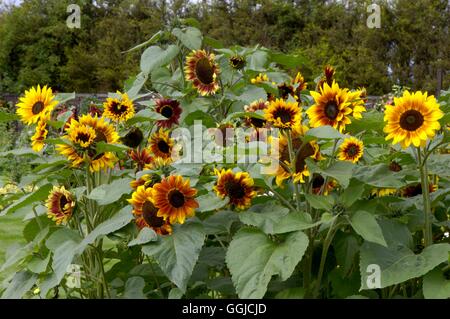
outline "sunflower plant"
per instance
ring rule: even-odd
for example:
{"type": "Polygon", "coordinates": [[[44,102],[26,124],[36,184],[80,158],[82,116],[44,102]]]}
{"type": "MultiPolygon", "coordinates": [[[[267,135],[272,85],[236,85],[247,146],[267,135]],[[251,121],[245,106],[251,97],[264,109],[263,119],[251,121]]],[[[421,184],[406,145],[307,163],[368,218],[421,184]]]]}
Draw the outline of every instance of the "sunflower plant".
{"type": "Polygon", "coordinates": [[[138,74],[104,101],[94,101],[82,109],[65,107],[76,94],[54,94],[51,87],[38,85],[25,91],[16,107],[16,116],[0,114],[5,121],[18,120],[35,133],[29,137],[30,147],[1,153],[29,158],[33,170],[16,183],[23,192],[6,192],[2,214],[22,214],[25,225],[23,232],[25,243],[11,248],[0,271],[13,270],[1,286],[3,298],[380,298],[448,298],[449,252],[449,128],[450,92],[444,92],[437,98],[425,92],[405,91],[381,110],[368,110],[365,105],[366,90],[345,88],[335,80],[336,69],[328,65],[315,80],[307,81],[300,71],[306,60],[301,56],[278,53],[260,46],[225,48],[215,40],[205,37],[194,27],[187,25],[158,32],[149,41],[131,50],[143,50],[138,74]]]}

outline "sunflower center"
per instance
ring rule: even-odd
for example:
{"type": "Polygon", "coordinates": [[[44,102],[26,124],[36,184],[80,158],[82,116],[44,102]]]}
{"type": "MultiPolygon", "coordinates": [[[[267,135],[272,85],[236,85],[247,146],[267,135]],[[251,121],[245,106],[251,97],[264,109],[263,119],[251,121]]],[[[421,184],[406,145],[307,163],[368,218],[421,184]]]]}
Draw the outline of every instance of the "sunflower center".
{"type": "Polygon", "coordinates": [[[212,66],[209,60],[205,57],[206,58],[202,58],[196,63],[195,70],[197,77],[203,84],[209,84],[213,83],[214,79],[214,71],[212,66]]]}
{"type": "Polygon", "coordinates": [[[325,114],[330,120],[334,120],[337,118],[339,109],[335,101],[329,101],[326,105],[324,110],[325,114]]]}
{"type": "Polygon", "coordinates": [[[126,107],[122,107],[124,106],[119,102],[112,102],[111,107],[111,112],[117,115],[121,115],[122,114],[126,111],[126,107]]]}
{"type": "Polygon", "coordinates": [[[348,156],[353,157],[357,155],[359,151],[359,147],[355,145],[351,145],[347,148],[347,152],[348,156]]]}
{"type": "Polygon", "coordinates": [[[161,110],[160,114],[167,118],[171,118],[173,115],[173,110],[171,106],[169,105],[164,105],[161,110]]]}
{"type": "Polygon", "coordinates": [[[291,113],[288,111],[283,109],[279,109],[274,113],[274,117],[275,119],[279,118],[283,124],[289,123],[290,122],[292,117],[291,118],[291,113]]]}
{"type": "Polygon", "coordinates": [[[44,103],[40,101],[39,101],[35,103],[32,108],[32,112],[34,115],[38,114],[42,112],[44,108],[44,103]]]}
{"type": "Polygon", "coordinates": [[[82,133],[82,132],[77,135],[77,139],[81,142],[87,143],[88,142],[89,142],[91,136],[89,134],[85,133],[82,133]]]}
{"type": "Polygon", "coordinates": [[[65,207],[68,202],[68,201],[65,195],[62,195],[60,198],[59,203],[61,213],[62,212],[63,212],[65,207]]]}
{"type": "Polygon", "coordinates": [[[240,183],[236,182],[227,182],[225,185],[225,190],[226,190],[229,197],[235,199],[240,199],[244,197],[245,195],[245,190],[243,186],[240,183]]]}
{"type": "Polygon", "coordinates": [[[169,153],[170,149],[169,145],[163,140],[161,140],[157,143],[159,151],[163,152],[161,153],[167,153],[165,154],[169,153]]]}
{"type": "Polygon", "coordinates": [[[254,118],[250,118],[250,121],[252,125],[253,126],[257,128],[263,128],[265,126],[266,122],[264,119],[254,118]]]}
{"type": "Polygon", "coordinates": [[[152,227],[160,227],[164,225],[164,220],[162,217],[158,217],[157,214],[158,210],[150,201],[146,201],[143,205],[142,210],[144,219],[147,224],[152,227]]]}
{"type": "Polygon", "coordinates": [[[100,131],[96,131],[96,135],[95,142],[107,142],[107,139],[104,133],[100,131]]]}
{"type": "Polygon", "coordinates": [[[409,131],[414,131],[421,127],[424,121],[424,117],[423,116],[419,111],[415,110],[408,110],[401,115],[400,120],[400,124],[401,128],[402,128],[409,131]]]}
{"type": "Polygon", "coordinates": [[[181,191],[175,189],[169,192],[168,197],[170,204],[176,208],[179,208],[183,206],[185,202],[185,198],[184,194],[180,192],[181,191]]]}
{"type": "Polygon", "coordinates": [[[315,151],[313,147],[310,143],[308,143],[298,152],[296,160],[296,173],[299,173],[303,171],[305,167],[306,163],[305,159],[313,155],[314,155],[315,151]]]}
{"type": "Polygon", "coordinates": [[[324,183],[325,182],[324,178],[320,175],[318,175],[314,174],[313,178],[312,185],[313,188],[317,188],[321,187],[324,183]]]}

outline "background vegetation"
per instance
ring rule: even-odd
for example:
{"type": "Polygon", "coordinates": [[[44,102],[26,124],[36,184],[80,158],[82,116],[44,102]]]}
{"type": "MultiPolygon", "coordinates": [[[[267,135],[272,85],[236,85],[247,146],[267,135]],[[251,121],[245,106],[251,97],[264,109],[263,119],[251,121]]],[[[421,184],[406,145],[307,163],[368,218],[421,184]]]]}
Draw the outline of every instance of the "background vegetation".
{"type": "Polygon", "coordinates": [[[60,91],[95,92],[113,91],[123,86],[123,80],[138,74],[140,51],[123,52],[146,40],[163,26],[177,25],[180,19],[194,18],[198,21],[197,25],[206,35],[219,41],[224,45],[259,45],[292,53],[297,53],[305,57],[305,63],[300,68],[310,82],[319,74],[322,66],[329,63],[337,68],[337,81],[348,87],[366,86],[370,95],[380,95],[388,92],[393,84],[400,83],[411,88],[437,92],[450,86],[450,41],[448,26],[450,19],[450,6],[448,0],[415,0],[377,1],[349,0],[345,1],[329,0],[153,0],[23,0],[20,6],[7,8],[0,12],[0,92],[18,93],[37,83],[48,84],[60,91]],[[66,25],[68,3],[79,3],[82,12],[80,29],[69,29],[66,25]],[[381,6],[381,29],[369,29],[366,25],[368,4],[376,2],[381,6]]]}

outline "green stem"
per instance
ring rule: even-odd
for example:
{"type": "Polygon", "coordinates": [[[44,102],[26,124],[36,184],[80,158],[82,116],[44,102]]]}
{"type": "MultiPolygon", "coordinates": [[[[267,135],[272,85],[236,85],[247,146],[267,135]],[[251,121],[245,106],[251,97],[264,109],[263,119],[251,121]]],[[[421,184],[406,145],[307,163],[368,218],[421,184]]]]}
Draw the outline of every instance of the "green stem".
{"type": "Polygon", "coordinates": [[[421,179],[421,183],[423,200],[424,212],[425,216],[424,227],[424,246],[426,247],[431,245],[433,240],[432,239],[431,206],[429,190],[428,179],[428,175],[426,163],[425,158],[423,161],[421,151],[419,146],[417,149],[418,155],[419,167],[421,179]]]}
{"type": "Polygon", "coordinates": [[[287,200],[280,194],[276,191],[275,190],[272,186],[269,186],[271,192],[273,192],[280,201],[287,206],[290,210],[295,211],[296,211],[295,206],[294,208],[288,200],[287,200]]]}

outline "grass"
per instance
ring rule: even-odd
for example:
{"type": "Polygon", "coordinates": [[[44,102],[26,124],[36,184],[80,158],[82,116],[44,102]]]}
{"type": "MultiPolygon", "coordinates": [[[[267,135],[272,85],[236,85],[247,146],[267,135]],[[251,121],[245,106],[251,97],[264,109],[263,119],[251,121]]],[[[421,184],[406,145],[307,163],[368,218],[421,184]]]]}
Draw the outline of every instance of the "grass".
{"type": "MultiPolygon", "coordinates": [[[[9,215],[0,217],[0,266],[5,262],[5,254],[8,247],[15,243],[19,243],[21,244],[25,242],[22,234],[23,226],[24,228],[23,216],[19,214],[15,215],[9,215]]],[[[11,270],[4,272],[0,272],[0,282],[6,278],[12,271],[11,270]]]]}

